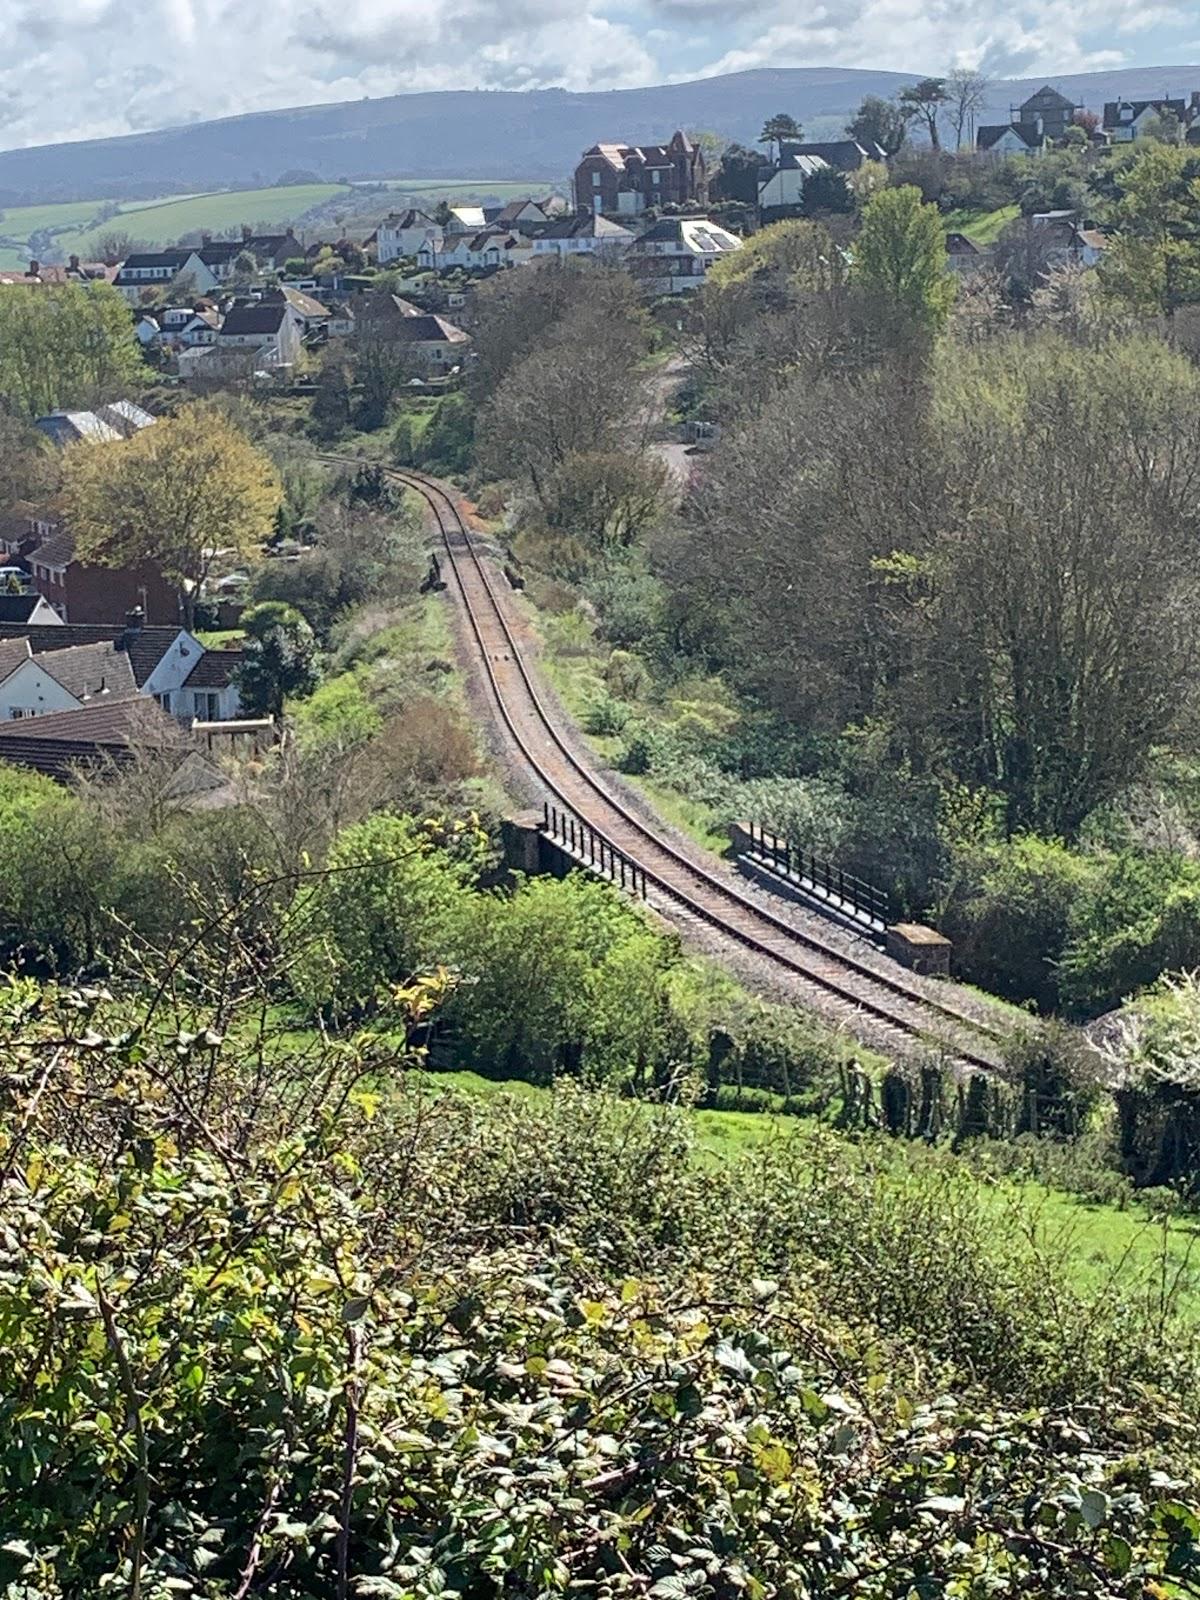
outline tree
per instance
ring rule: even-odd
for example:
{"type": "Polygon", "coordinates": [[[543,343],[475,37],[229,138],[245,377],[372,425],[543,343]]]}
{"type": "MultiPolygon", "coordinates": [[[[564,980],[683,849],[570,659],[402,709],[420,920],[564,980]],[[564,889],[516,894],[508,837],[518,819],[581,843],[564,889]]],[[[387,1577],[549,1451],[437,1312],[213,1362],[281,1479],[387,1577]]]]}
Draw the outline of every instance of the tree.
{"type": "Polygon", "coordinates": [[[1101,118],[1098,112],[1085,109],[1075,110],[1072,119],[1072,126],[1082,129],[1089,140],[1096,134],[1101,125],[1101,118]]]}
{"type": "Polygon", "coordinates": [[[863,99],[855,116],[845,127],[848,136],[868,148],[877,144],[888,157],[895,155],[904,143],[910,118],[909,113],[893,101],[869,94],[863,99]]]}
{"type": "Polygon", "coordinates": [[[907,108],[914,119],[924,124],[932,147],[936,150],[941,148],[939,120],[943,107],[951,100],[944,78],[931,77],[920,80],[915,84],[901,90],[898,98],[902,108],[907,108]]]}
{"type": "Polygon", "coordinates": [[[864,207],[862,226],[855,247],[853,278],[877,304],[897,310],[906,321],[927,334],[936,334],[944,325],[954,299],[955,284],[947,269],[944,227],[935,206],[923,204],[919,190],[911,185],[879,192],[864,207]]]}
{"type": "Polygon", "coordinates": [[[411,343],[404,339],[401,324],[404,315],[390,295],[372,295],[367,297],[362,311],[356,319],[356,336],[354,342],[354,373],[360,388],[359,424],[367,431],[384,426],[391,406],[406,381],[416,374],[417,369],[411,343]]]}
{"type": "Polygon", "coordinates": [[[1163,106],[1155,115],[1147,119],[1142,128],[1140,137],[1156,141],[1168,145],[1178,145],[1182,142],[1183,127],[1179,117],[1169,106],[1163,106]]]}
{"type": "Polygon", "coordinates": [[[116,398],[144,377],[145,368],[127,305],[118,292],[106,284],[70,284],[38,287],[10,286],[0,296],[0,402],[15,413],[33,419],[56,408],[85,407],[116,398]]]}
{"type": "Polygon", "coordinates": [[[853,212],[855,208],[855,195],[845,174],[833,167],[827,166],[812,174],[805,180],[803,188],[803,209],[806,216],[815,216],[823,213],[846,214],[853,212]]]}
{"type": "Polygon", "coordinates": [[[23,419],[0,412],[0,506],[10,506],[15,501],[37,501],[45,499],[58,488],[58,463],[56,453],[44,434],[23,419]]]}
{"type": "Polygon", "coordinates": [[[317,376],[311,411],[313,433],[319,440],[328,441],[338,438],[350,424],[351,400],[348,365],[342,352],[326,349],[317,376]]]}
{"type": "Polygon", "coordinates": [[[967,67],[956,67],[946,75],[945,90],[950,109],[948,115],[955,137],[955,150],[974,146],[976,118],[986,102],[991,80],[983,73],[967,67]]]}
{"type": "Polygon", "coordinates": [[[316,640],[312,628],[300,612],[285,604],[267,601],[249,608],[243,615],[242,625],[246,633],[244,660],[237,673],[237,684],[244,707],[252,716],[282,716],[286,699],[306,699],[317,689],[321,676],[316,640]]]}
{"type": "Polygon", "coordinates": [[[783,141],[799,141],[802,137],[802,127],[792,115],[785,113],[778,113],[767,119],[759,136],[759,142],[767,145],[772,152],[777,151],[783,141]]]}
{"type": "Polygon", "coordinates": [[[1200,159],[1192,150],[1155,142],[1137,151],[1129,162],[1108,175],[1116,195],[1110,209],[1117,231],[1099,271],[1102,284],[1111,296],[1137,311],[1172,317],[1180,306],[1200,299],[1200,159]]]}
{"type": "Polygon", "coordinates": [[[181,589],[189,625],[206,579],[219,552],[231,552],[243,559],[253,554],[270,535],[281,500],[280,480],[272,463],[212,407],[191,404],[174,418],[161,420],[116,444],[75,444],[64,457],[64,503],[80,557],[103,565],[122,566],[151,561],[181,589]]]}
{"type": "Polygon", "coordinates": [[[93,247],[96,257],[107,264],[112,265],[120,262],[140,248],[140,244],[125,230],[113,229],[100,234],[97,238],[93,247]]]}
{"type": "Polygon", "coordinates": [[[721,158],[723,152],[729,145],[729,139],[712,129],[692,128],[685,131],[688,138],[693,145],[701,150],[705,160],[706,166],[709,170],[713,169],[721,158]]]}
{"type": "Polygon", "coordinates": [[[722,155],[710,186],[710,193],[715,200],[735,201],[756,206],[758,197],[759,175],[764,160],[759,152],[736,143],[728,146],[722,155]]]}

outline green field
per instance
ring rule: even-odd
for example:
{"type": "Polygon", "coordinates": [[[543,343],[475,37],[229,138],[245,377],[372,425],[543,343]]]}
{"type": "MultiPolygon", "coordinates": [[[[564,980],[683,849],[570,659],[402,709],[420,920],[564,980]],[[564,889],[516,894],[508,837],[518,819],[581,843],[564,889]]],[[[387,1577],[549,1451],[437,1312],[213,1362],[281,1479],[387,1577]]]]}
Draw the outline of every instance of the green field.
{"type": "Polygon", "coordinates": [[[216,233],[247,223],[277,226],[297,219],[310,209],[350,190],[337,184],[312,184],[168,197],[159,200],[120,203],[119,215],[97,220],[111,203],[95,200],[13,208],[0,213],[0,268],[10,269],[25,264],[30,256],[29,236],[46,229],[52,232],[55,246],[63,253],[87,256],[102,233],[121,230],[150,245],[164,245],[192,230],[208,229],[216,233]]]}
{"type": "Polygon", "coordinates": [[[947,213],[943,220],[948,231],[961,233],[982,249],[993,245],[1005,227],[1020,215],[1019,207],[1014,204],[988,212],[958,210],[947,213]]]}

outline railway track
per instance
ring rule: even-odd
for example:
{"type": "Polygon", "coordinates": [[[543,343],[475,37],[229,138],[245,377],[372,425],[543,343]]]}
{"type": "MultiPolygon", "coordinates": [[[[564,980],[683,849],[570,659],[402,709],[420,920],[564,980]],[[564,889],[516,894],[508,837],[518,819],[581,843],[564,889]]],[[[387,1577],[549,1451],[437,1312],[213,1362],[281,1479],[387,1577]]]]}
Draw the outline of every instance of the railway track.
{"type": "MultiPolygon", "coordinates": [[[[633,809],[570,747],[538,688],[515,637],[502,590],[498,591],[453,495],[436,480],[408,470],[388,468],[388,475],[423,498],[435,519],[486,686],[510,745],[545,796],[574,813],[611,849],[637,863],[654,892],[650,902],[674,921],[704,927],[761,959],[789,979],[798,996],[863,1035],[905,1057],[936,1052],[958,1072],[1002,1068],[1002,1030],[929,990],[932,986],[879,957],[873,965],[782,918],[684,850],[633,809]]],[[[321,456],[326,465],[350,466],[345,457],[321,456]]]]}

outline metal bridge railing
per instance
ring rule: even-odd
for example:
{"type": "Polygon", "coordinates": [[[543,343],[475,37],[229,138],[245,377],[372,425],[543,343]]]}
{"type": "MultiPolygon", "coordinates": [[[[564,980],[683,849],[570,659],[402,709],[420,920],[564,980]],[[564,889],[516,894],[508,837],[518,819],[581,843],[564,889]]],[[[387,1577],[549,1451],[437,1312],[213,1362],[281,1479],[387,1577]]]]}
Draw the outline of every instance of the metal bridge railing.
{"type": "Polygon", "coordinates": [[[615,849],[585,821],[571,812],[546,802],[543,809],[545,833],[582,866],[589,868],[638,898],[647,898],[645,870],[623,853],[615,849]]]}
{"type": "Polygon", "coordinates": [[[798,880],[806,887],[881,931],[891,923],[890,900],[886,891],[855,874],[808,851],[793,841],[769,833],[758,824],[749,821],[746,828],[754,852],[768,860],[785,875],[798,880]]]}

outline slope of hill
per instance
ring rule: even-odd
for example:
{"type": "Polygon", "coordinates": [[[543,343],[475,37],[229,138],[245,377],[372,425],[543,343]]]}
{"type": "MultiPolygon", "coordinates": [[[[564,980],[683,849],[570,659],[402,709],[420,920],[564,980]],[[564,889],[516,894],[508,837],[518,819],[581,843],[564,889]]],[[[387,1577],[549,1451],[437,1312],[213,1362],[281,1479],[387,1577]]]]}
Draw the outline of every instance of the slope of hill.
{"type": "MultiPolygon", "coordinates": [[[[128,198],[187,190],[269,185],[284,171],[302,169],[325,181],[392,176],[431,179],[487,169],[488,177],[560,179],[570,170],[580,149],[602,137],[647,141],[679,126],[713,128],[728,137],[751,142],[768,114],[786,109],[819,132],[832,132],[865,94],[890,95],[912,78],[898,73],[834,68],[779,68],[637,89],[586,93],[470,91],[421,93],[265,112],[146,133],[0,152],[0,204],[88,198],[116,193],[128,198]]],[[[1057,76],[1052,81],[1082,103],[1096,108],[1106,99],[1187,92],[1200,85],[1200,67],[1176,66],[1057,76]]],[[[987,116],[1003,120],[1009,109],[1044,80],[998,80],[987,116]]]]}

